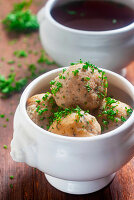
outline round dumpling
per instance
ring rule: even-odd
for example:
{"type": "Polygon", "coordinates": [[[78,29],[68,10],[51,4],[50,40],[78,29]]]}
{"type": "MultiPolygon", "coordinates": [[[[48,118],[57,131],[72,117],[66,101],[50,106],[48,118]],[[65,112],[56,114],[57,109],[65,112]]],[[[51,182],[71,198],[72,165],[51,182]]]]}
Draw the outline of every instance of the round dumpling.
{"type": "Polygon", "coordinates": [[[84,112],[85,111],[83,111],[76,113],[74,112],[63,117],[58,121],[56,120],[52,123],[49,129],[49,131],[54,133],[57,134],[65,136],[78,137],[88,137],[97,135],[101,134],[101,128],[95,117],[89,114],[84,112]]]}
{"type": "Polygon", "coordinates": [[[47,93],[37,94],[31,97],[27,100],[27,113],[33,122],[43,128],[46,128],[46,124],[47,125],[49,120],[48,120],[53,114],[57,106],[56,105],[55,100],[54,100],[52,95],[48,92],[47,93]]]}
{"type": "Polygon", "coordinates": [[[108,97],[104,99],[101,105],[98,110],[97,115],[97,119],[101,126],[102,130],[104,133],[112,130],[116,128],[126,121],[132,112],[132,110],[130,106],[126,104],[112,98],[108,97]]]}
{"type": "Polygon", "coordinates": [[[72,106],[78,105],[79,106],[84,110],[88,109],[92,110],[98,107],[106,95],[107,93],[107,78],[104,71],[100,70],[96,67],[93,65],[86,62],[87,63],[82,63],[70,66],[69,68],[63,70],[54,80],[49,83],[53,86],[51,86],[51,91],[56,102],[58,106],[62,106],[60,107],[65,108],[72,106]]]}

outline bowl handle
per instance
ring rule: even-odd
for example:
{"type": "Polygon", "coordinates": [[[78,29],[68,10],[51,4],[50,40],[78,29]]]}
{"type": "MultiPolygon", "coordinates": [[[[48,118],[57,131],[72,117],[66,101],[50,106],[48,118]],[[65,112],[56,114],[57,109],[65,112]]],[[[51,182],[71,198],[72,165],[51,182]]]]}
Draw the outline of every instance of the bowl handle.
{"type": "Polygon", "coordinates": [[[41,8],[41,9],[37,14],[37,19],[39,24],[41,24],[41,23],[45,18],[45,7],[41,8]]]}

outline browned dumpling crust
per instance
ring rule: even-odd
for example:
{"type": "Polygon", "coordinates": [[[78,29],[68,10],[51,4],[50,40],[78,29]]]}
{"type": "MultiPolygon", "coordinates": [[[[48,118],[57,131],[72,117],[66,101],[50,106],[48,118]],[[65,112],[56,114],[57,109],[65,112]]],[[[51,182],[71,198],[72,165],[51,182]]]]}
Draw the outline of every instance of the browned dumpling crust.
{"type": "Polygon", "coordinates": [[[73,65],[66,69],[55,78],[50,84],[52,85],[51,90],[51,91],[56,102],[58,106],[65,108],[72,106],[78,105],[79,106],[84,110],[88,109],[92,110],[98,107],[106,95],[107,93],[107,79],[104,72],[93,65],[88,63],[79,63],[81,64],[77,64],[73,65]]]}
{"type": "Polygon", "coordinates": [[[27,106],[26,104],[27,113],[33,122],[43,128],[46,128],[46,124],[47,125],[49,120],[48,120],[53,114],[53,112],[57,107],[55,103],[55,101],[52,96],[48,91],[47,93],[37,94],[31,97],[27,100],[27,106]]]}
{"type": "Polygon", "coordinates": [[[108,97],[104,99],[99,108],[97,112],[97,119],[102,128],[102,132],[105,133],[112,130],[116,128],[125,122],[131,114],[132,112],[132,110],[130,106],[122,102],[109,97],[108,97]]]}
{"type": "Polygon", "coordinates": [[[65,136],[76,137],[89,137],[101,134],[101,128],[95,117],[89,114],[84,112],[85,111],[81,111],[81,117],[77,114],[79,113],[70,113],[72,114],[65,116],[67,117],[62,117],[60,121],[58,122],[55,120],[52,124],[49,129],[50,132],[61,135],[65,136]]]}

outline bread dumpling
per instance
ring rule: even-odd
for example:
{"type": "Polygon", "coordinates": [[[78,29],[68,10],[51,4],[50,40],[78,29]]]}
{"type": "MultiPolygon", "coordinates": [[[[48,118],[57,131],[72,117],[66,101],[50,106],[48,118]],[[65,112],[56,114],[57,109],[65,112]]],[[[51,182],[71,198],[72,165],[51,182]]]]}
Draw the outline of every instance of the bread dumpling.
{"type": "Polygon", "coordinates": [[[51,86],[51,91],[56,102],[58,106],[62,107],[63,108],[67,108],[71,106],[76,106],[76,105],[80,106],[83,110],[87,109],[92,110],[98,107],[106,95],[107,93],[107,78],[104,71],[100,70],[96,67],[93,65],[87,62],[85,63],[84,63],[73,65],[66,69],[63,69],[62,73],[59,74],[54,80],[50,82],[51,86]]]}
{"type": "Polygon", "coordinates": [[[52,116],[54,111],[55,111],[57,107],[55,101],[52,96],[48,91],[47,93],[37,94],[31,97],[27,100],[27,113],[33,122],[43,128],[46,128],[46,126],[49,122],[48,118],[52,116]]]}

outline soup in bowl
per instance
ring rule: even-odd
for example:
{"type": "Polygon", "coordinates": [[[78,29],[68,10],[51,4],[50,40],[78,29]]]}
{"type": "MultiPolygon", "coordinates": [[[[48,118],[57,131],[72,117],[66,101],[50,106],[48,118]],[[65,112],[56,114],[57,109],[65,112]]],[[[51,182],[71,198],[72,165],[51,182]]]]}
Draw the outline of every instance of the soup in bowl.
{"type": "Polygon", "coordinates": [[[99,66],[103,66],[105,69],[109,69],[117,72],[128,65],[132,61],[134,57],[134,20],[133,16],[134,10],[134,0],[109,0],[105,2],[102,0],[95,1],[89,0],[90,1],[67,0],[63,1],[49,0],[43,8],[39,12],[37,16],[40,26],[39,32],[42,45],[46,51],[56,62],[62,66],[68,66],[71,60],[76,61],[80,58],[84,61],[88,60],[92,63],[99,66]],[[90,17],[86,9],[90,9],[90,6],[93,7],[93,11],[97,11],[91,13],[90,17]],[[102,5],[106,9],[103,13],[102,5]],[[115,13],[111,12],[112,9],[114,9],[115,13]],[[106,15],[101,17],[101,13],[106,15]],[[74,5],[78,2],[78,6],[74,5]],[[109,20],[105,19],[108,18],[109,20]]]}

